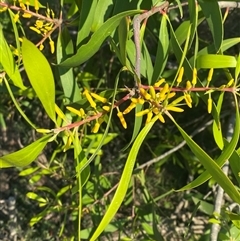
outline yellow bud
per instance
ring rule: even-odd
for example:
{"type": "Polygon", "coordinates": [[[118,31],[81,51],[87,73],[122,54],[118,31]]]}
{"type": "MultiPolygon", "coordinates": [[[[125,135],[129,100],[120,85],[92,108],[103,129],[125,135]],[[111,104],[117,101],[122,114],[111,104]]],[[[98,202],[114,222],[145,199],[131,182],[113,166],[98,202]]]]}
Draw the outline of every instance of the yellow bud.
{"type": "Polygon", "coordinates": [[[91,93],[91,96],[97,100],[103,103],[107,103],[107,99],[95,93],[91,93]]]}
{"type": "Polygon", "coordinates": [[[159,93],[155,96],[157,96],[157,101],[162,101],[166,99],[167,95],[165,94],[169,91],[169,87],[168,83],[166,83],[163,88],[160,92],[161,93],[159,93]]]}
{"type": "Polygon", "coordinates": [[[153,87],[158,87],[165,82],[165,79],[161,79],[153,85],[155,86],[153,87]]]}
{"type": "Polygon", "coordinates": [[[145,125],[146,124],[147,124],[151,121],[153,114],[153,112],[151,111],[147,113],[147,117],[145,125]]]}
{"type": "Polygon", "coordinates": [[[182,78],[184,73],[184,67],[181,67],[181,68],[178,75],[177,80],[177,82],[178,84],[182,82],[182,78]]]}
{"type": "Polygon", "coordinates": [[[169,99],[175,96],[177,94],[174,92],[172,92],[168,94],[168,99],[169,99]]]}
{"type": "Polygon", "coordinates": [[[44,48],[44,45],[42,44],[40,44],[39,49],[41,52],[44,48]]]}
{"type": "Polygon", "coordinates": [[[188,90],[192,88],[192,85],[190,81],[187,81],[186,86],[187,91],[188,90]]]}
{"type": "Polygon", "coordinates": [[[186,103],[191,109],[192,107],[192,100],[190,94],[186,94],[184,95],[186,103]]]}
{"type": "Polygon", "coordinates": [[[209,71],[207,79],[207,80],[209,83],[212,79],[214,69],[212,67],[209,71]]]}
{"type": "Polygon", "coordinates": [[[192,84],[195,86],[197,82],[197,70],[195,67],[193,70],[193,75],[192,84]]]}
{"type": "Polygon", "coordinates": [[[155,115],[159,114],[159,108],[155,107],[156,108],[152,108],[154,109],[152,110],[155,115]]]}
{"type": "Polygon", "coordinates": [[[14,22],[16,23],[19,19],[19,11],[18,13],[14,15],[14,22]]]}
{"type": "Polygon", "coordinates": [[[150,100],[151,99],[151,95],[146,92],[145,89],[141,88],[140,87],[140,92],[143,97],[147,100],[150,100]]]}
{"type": "Polygon", "coordinates": [[[165,119],[163,118],[162,114],[158,114],[158,119],[159,117],[160,122],[165,123],[165,119]]]}
{"type": "Polygon", "coordinates": [[[98,132],[100,127],[100,123],[98,122],[96,122],[92,130],[92,133],[97,133],[98,132]]]}
{"type": "Polygon", "coordinates": [[[165,109],[171,111],[178,112],[182,112],[185,111],[181,108],[174,106],[166,106],[165,109]]]}
{"type": "Polygon", "coordinates": [[[142,116],[148,113],[149,112],[151,111],[148,109],[146,109],[137,113],[136,114],[137,118],[138,117],[142,116]]]}
{"type": "Polygon", "coordinates": [[[86,114],[85,113],[84,109],[82,108],[80,108],[80,113],[82,118],[84,118],[86,114]]]}
{"type": "Polygon", "coordinates": [[[41,34],[41,31],[35,27],[31,26],[30,25],[30,29],[36,32],[36,33],[41,34]]]}
{"type": "Polygon", "coordinates": [[[85,91],[83,93],[86,97],[92,108],[96,108],[96,104],[93,100],[87,89],[85,89],[85,91]]]}
{"type": "Polygon", "coordinates": [[[128,114],[130,111],[136,107],[136,104],[132,102],[123,112],[123,114],[128,114]]]}
{"type": "Polygon", "coordinates": [[[103,106],[102,109],[108,112],[112,109],[111,108],[110,106],[103,106]]]}
{"type": "Polygon", "coordinates": [[[36,11],[37,13],[39,9],[39,4],[38,0],[35,0],[34,5],[34,7],[36,11]]]}
{"type": "Polygon", "coordinates": [[[154,101],[156,97],[156,93],[155,90],[153,86],[150,86],[149,89],[150,94],[153,100],[154,98],[154,101]]]}
{"type": "Polygon", "coordinates": [[[208,102],[208,113],[211,113],[212,109],[212,101],[211,97],[209,97],[208,102]]]}
{"type": "Polygon", "coordinates": [[[81,117],[81,115],[80,111],[72,107],[68,106],[65,108],[67,109],[71,112],[81,117]]]}
{"type": "Polygon", "coordinates": [[[125,129],[127,128],[127,124],[125,120],[122,112],[118,112],[117,115],[118,116],[120,121],[122,125],[125,129]]]}
{"type": "Polygon", "coordinates": [[[54,41],[51,40],[49,41],[51,53],[53,54],[55,52],[55,48],[54,41]]]}
{"type": "Polygon", "coordinates": [[[183,96],[181,96],[179,97],[172,102],[171,101],[171,105],[175,105],[181,102],[185,97],[183,96]]]}
{"type": "Polygon", "coordinates": [[[24,13],[22,16],[22,17],[27,18],[31,18],[33,16],[29,13],[24,13]]]}
{"type": "Polygon", "coordinates": [[[22,10],[26,10],[26,8],[25,4],[21,3],[19,4],[22,10]]]}
{"type": "Polygon", "coordinates": [[[231,85],[234,83],[234,79],[233,78],[228,82],[227,87],[233,86],[231,85]]]}

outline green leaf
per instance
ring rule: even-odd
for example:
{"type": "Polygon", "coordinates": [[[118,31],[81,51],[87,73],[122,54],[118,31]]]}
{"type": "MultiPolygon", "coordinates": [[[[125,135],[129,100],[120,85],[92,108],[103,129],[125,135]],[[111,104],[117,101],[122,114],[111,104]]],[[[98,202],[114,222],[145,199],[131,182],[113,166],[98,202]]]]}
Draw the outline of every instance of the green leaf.
{"type": "Polygon", "coordinates": [[[143,56],[143,60],[144,58],[146,65],[145,63],[144,70],[146,71],[146,75],[148,82],[149,85],[151,85],[151,82],[153,70],[153,66],[152,64],[151,57],[148,50],[146,45],[144,41],[143,43],[143,51],[142,49],[143,56]]]}
{"type": "Polygon", "coordinates": [[[219,97],[216,110],[217,110],[217,117],[218,118],[214,119],[213,126],[213,133],[214,139],[219,148],[222,150],[224,146],[222,132],[220,120],[220,114],[223,100],[224,94],[224,92],[222,92],[219,97]]]}
{"type": "Polygon", "coordinates": [[[95,241],[98,237],[103,231],[112,219],[118,210],[126,194],[130,181],[138,152],[141,145],[143,141],[157,119],[157,115],[152,121],[143,128],[134,142],[129,154],[119,183],[118,187],[109,207],[104,216],[90,240],[91,241],[95,241]]]}
{"type": "Polygon", "coordinates": [[[207,69],[214,68],[235,68],[236,66],[236,58],[232,56],[224,55],[219,55],[209,54],[207,55],[200,55],[197,59],[197,68],[209,68],[207,69]]]}
{"type": "MultiPolygon", "coordinates": [[[[71,67],[70,69],[61,67],[62,66],[58,66],[58,67],[61,83],[63,89],[64,95],[66,99],[64,103],[67,104],[79,101],[81,98],[81,92],[75,79],[73,74],[73,70],[71,67]]],[[[64,28],[59,35],[57,43],[57,62],[58,64],[62,61],[66,59],[69,55],[74,53],[74,49],[72,41],[67,28],[64,28]]]]}
{"type": "Polygon", "coordinates": [[[190,18],[190,22],[192,26],[191,29],[191,31],[189,43],[189,48],[190,48],[192,43],[197,29],[198,21],[198,5],[195,1],[189,0],[188,1],[188,5],[190,18]]]}
{"type": "Polygon", "coordinates": [[[80,18],[78,28],[77,42],[77,46],[79,46],[82,41],[87,37],[88,37],[91,31],[91,28],[95,13],[98,0],[91,0],[93,1],[85,0],[81,0],[81,7],[80,18]]]}
{"type": "Polygon", "coordinates": [[[49,140],[52,136],[53,135],[49,135],[45,136],[16,152],[9,154],[0,157],[0,168],[17,167],[23,167],[28,165],[35,160],[44,148],[49,140]]]}
{"type": "Polygon", "coordinates": [[[238,151],[234,151],[230,158],[229,159],[229,163],[232,171],[238,184],[240,185],[240,164],[239,166],[240,155],[236,152],[238,151]]]}
{"type": "Polygon", "coordinates": [[[23,84],[21,76],[18,68],[14,61],[13,54],[8,44],[5,39],[3,33],[2,26],[0,23],[0,64],[3,66],[4,70],[12,81],[14,85],[18,87],[23,90],[27,88],[23,85],[23,84]]]}
{"type": "Polygon", "coordinates": [[[158,38],[159,42],[158,44],[156,56],[156,60],[154,66],[154,67],[151,84],[155,83],[158,80],[162,73],[165,68],[167,61],[168,57],[169,43],[169,38],[167,26],[167,19],[165,15],[163,14],[162,16],[160,29],[158,38]]]}
{"type": "Polygon", "coordinates": [[[127,54],[126,51],[126,46],[128,37],[129,25],[129,19],[126,17],[122,19],[119,25],[118,30],[119,47],[120,51],[119,52],[122,65],[126,65],[127,54]]]}
{"type": "MultiPolygon", "coordinates": [[[[215,161],[204,152],[181,127],[177,124],[175,120],[170,116],[171,119],[177,127],[186,141],[191,150],[196,156],[204,167],[205,167],[206,171],[202,174],[199,177],[189,184],[176,191],[181,191],[190,189],[200,185],[207,180],[212,176],[217,182],[225,191],[235,202],[240,203],[240,194],[232,183],[226,175],[222,171],[220,167],[223,165],[232,154],[237,145],[239,138],[240,124],[239,115],[239,111],[236,107],[236,122],[233,136],[230,144],[226,146],[223,151],[219,158],[215,161]]],[[[237,104],[237,99],[236,102],[237,104]]]]}
{"type": "Polygon", "coordinates": [[[223,36],[223,31],[222,16],[221,11],[218,4],[218,1],[214,0],[212,1],[198,0],[198,4],[199,3],[208,23],[209,27],[213,37],[216,54],[220,49],[222,44],[223,36]]]}
{"type": "Polygon", "coordinates": [[[41,102],[44,108],[48,115],[54,122],[56,121],[55,112],[55,87],[54,80],[51,68],[46,58],[36,46],[30,41],[23,37],[22,50],[22,55],[24,67],[28,76],[30,82],[33,88],[41,102]]]}
{"type": "Polygon", "coordinates": [[[113,0],[102,0],[97,2],[99,3],[97,4],[93,22],[92,25],[92,29],[91,27],[92,32],[95,32],[110,16],[112,12],[113,6],[113,0]]]}
{"type": "Polygon", "coordinates": [[[235,86],[237,84],[238,78],[240,71],[240,52],[237,58],[237,64],[235,70],[235,86]]]}
{"type": "Polygon", "coordinates": [[[121,13],[118,14],[109,19],[94,33],[93,34],[90,39],[87,43],[83,45],[78,49],[76,54],[62,62],[60,65],[63,66],[68,67],[72,67],[77,66],[83,63],[94,55],[99,49],[104,41],[108,36],[112,34],[112,33],[117,27],[120,23],[123,17],[129,16],[142,12],[139,10],[131,10],[133,11],[128,11],[121,13]]]}
{"type": "Polygon", "coordinates": [[[186,34],[186,41],[184,51],[182,49],[175,34],[174,30],[169,19],[168,20],[170,27],[171,38],[170,40],[172,47],[173,50],[179,64],[179,67],[182,66],[184,67],[184,72],[186,75],[188,79],[192,79],[192,67],[186,57],[186,54],[188,46],[189,39],[190,35],[191,25],[189,25],[189,28],[187,33],[186,34]]]}

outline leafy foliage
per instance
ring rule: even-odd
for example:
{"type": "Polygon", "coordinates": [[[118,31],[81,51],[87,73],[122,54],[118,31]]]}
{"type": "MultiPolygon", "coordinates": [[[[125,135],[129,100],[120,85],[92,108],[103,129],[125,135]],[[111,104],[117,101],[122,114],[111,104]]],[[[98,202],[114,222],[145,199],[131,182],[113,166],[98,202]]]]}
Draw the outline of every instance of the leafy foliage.
{"type": "MultiPolygon", "coordinates": [[[[126,240],[142,238],[149,240],[163,240],[162,233],[158,230],[159,216],[156,202],[165,200],[168,195],[193,189],[205,183],[211,178],[216,181],[236,204],[240,205],[239,178],[240,169],[239,162],[239,88],[240,57],[231,53],[231,48],[238,45],[240,41],[239,37],[224,38],[224,23],[227,13],[223,17],[218,1],[199,1],[196,5],[190,0],[187,5],[189,13],[177,27],[173,16],[186,4],[161,1],[113,1],[76,1],[63,0],[55,7],[49,2],[15,0],[9,3],[0,1],[0,11],[11,24],[11,33],[14,37],[14,42],[9,38],[4,24],[0,24],[0,91],[12,101],[16,110],[27,123],[29,130],[36,132],[39,139],[26,144],[22,149],[0,157],[0,168],[16,167],[20,169],[20,176],[29,176],[31,184],[36,185],[36,190],[27,192],[26,196],[37,203],[41,210],[33,216],[29,222],[31,226],[37,225],[50,214],[61,213],[63,218],[57,235],[70,240],[79,239],[96,240],[105,231],[106,236],[121,230],[126,240]],[[141,160],[146,145],[151,154],[158,155],[166,149],[170,149],[169,156],[181,167],[186,166],[191,176],[195,179],[180,187],[176,183],[155,198],[146,186],[144,168],[134,169],[138,158],[141,160]],[[212,152],[188,134],[185,118],[189,110],[198,112],[202,107],[213,121],[211,134],[216,152],[212,152]],[[140,198],[150,211],[141,210],[138,206],[134,212],[139,216],[143,231],[135,230],[136,234],[124,233],[124,226],[129,223],[127,219],[113,220],[121,206],[129,207],[134,201],[136,181],[142,190],[140,198]],[[124,166],[119,165],[116,170],[119,180],[118,187],[112,184],[118,180],[104,175],[104,164],[102,156],[106,147],[116,141],[116,137],[125,138],[127,133],[129,141],[124,147],[117,146],[117,152],[121,152],[124,166]],[[229,108],[233,109],[235,120],[233,135],[231,141],[226,141],[222,125],[224,112],[229,108]],[[32,121],[34,114],[26,114],[24,110],[24,102],[29,106],[32,100],[37,101],[37,105],[50,121],[44,122],[32,121]],[[200,26],[206,20],[213,41],[205,44],[202,40],[200,26]],[[62,182],[59,186],[37,185],[40,180],[53,176],[62,182]],[[189,148],[177,155],[174,148],[182,139],[189,148]],[[50,149],[47,162],[35,161],[45,148],[50,149]],[[229,177],[220,168],[229,160],[233,175],[229,177]],[[74,221],[76,229],[67,234],[67,219],[74,221]],[[167,130],[167,125],[172,129],[176,127],[182,137],[167,130]],[[155,148],[147,143],[149,139],[158,142],[155,148]],[[232,104],[228,104],[227,94],[231,94],[232,104]],[[94,225],[87,225],[83,222],[90,219],[94,225]],[[105,190],[115,191],[113,198],[105,190]],[[179,155],[183,156],[184,164],[180,161],[179,155]],[[99,204],[102,199],[106,200],[104,205],[99,204]],[[119,176],[119,168],[124,169],[119,176]],[[169,63],[176,66],[169,67],[169,63]]],[[[202,210],[210,216],[212,206],[193,195],[192,199],[197,209],[202,210]]],[[[239,228],[239,214],[225,210],[222,215],[233,222],[232,228],[239,228]]],[[[155,176],[169,160],[166,155],[160,160],[154,161],[156,167],[155,176]]],[[[6,109],[1,111],[1,123],[4,123],[6,109]]],[[[223,234],[229,238],[238,236],[230,232],[223,234]]],[[[215,218],[209,221],[222,223],[215,218]]],[[[191,114],[190,119],[194,121],[195,117],[191,114]]]]}

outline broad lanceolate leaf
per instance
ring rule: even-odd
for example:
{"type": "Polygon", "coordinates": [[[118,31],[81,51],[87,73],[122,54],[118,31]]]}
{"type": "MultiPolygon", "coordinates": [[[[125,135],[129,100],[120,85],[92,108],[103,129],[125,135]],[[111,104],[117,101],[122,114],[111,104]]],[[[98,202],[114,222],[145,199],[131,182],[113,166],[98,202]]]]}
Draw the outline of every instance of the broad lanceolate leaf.
{"type": "Polygon", "coordinates": [[[211,54],[207,55],[200,55],[197,59],[197,68],[234,68],[236,67],[236,62],[237,64],[236,58],[232,56],[222,55],[218,55],[211,54]]]}
{"type": "Polygon", "coordinates": [[[24,67],[28,76],[30,82],[33,88],[41,102],[45,110],[50,118],[55,122],[55,87],[54,80],[51,68],[46,58],[36,46],[30,41],[25,38],[24,37],[22,45],[22,55],[24,67]]]}
{"type": "Polygon", "coordinates": [[[212,33],[216,53],[218,52],[221,47],[223,38],[223,30],[222,17],[220,9],[218,3],[219,2],[215,0],[211,1],[202,0],[198,0],[198,4],[199,3],[208,23],[210,29],[212,33]]]}
{"type": "Polygon", "coordinates": [[[150,123],[145,126],[139,134],[134,143],[131,149],[127,160],[120,180],[118,187],[109,207],[97,229],[94,233],[90,240],[91,241],[92,241],[96,240],[112,219],[118,210],[126,194],[128,187],[132,174],[136,159],[139,149],[143,141],[157,119],[157,117],[155,117],[150,123]]]}
{"type": "MultiPolygon", "coordinates": [[[[15,63],[12,52],[9,46],[4,37],[1,24],[0,25],[0,65],[2,65],[4,69],[4,70],[12,81],[14,85],[20,88],[21,89],[26,89],[26,88],[23,84],[21,76],[17,66],[15,63]]],[[[1,68],[0,71],[2,71],[1,68]]]]}
{"type": "MultiPolygon", "coordinates": [[[[220,169],[224,164],[231,156],[237,145],[239,139],[240,127],[239,110],[240,109],[236,108],[236,119],[234,133],[231,141],[228,146],[227,144],[221,154],[217,159],[216,162],[214,161],[193,141],[181,127],[177,124],[173,118],[172,119],[176,125],[186,141],[189,147],[199,160],[206,169],[206,171],[202,173],[199,177],[189,184],[176,191],[182,191],[191,189],[196,187],[206,182],[209,178],[213,177],[218,183],[225,191],[235,202],[240,203],[240,194],[232,183],[227,176],[223,173],[221,169],[220,169]]],[[[236,102],[237,105],[237,99],[236,102]]]]}
{"type": "Polygon", "coordinates": [[[49,140],[52,136],[53,135],[46,135],[38,140],[20,150],[10,154],[5,155],[0,157],[0,169],[2,168],[15,167],[23,167],[28,165],[36,159],[46,145],[49,140]]]}
{"type": "Polygon", "coordinates": [[[94,55],[99,49],[104,41],[108,36],[112,34],[112,33],[117,27],[120,23],[120,22],[124,17],[132,15],[143,12],[140,10],[131,10],[133,11],[128,11],[121,13],[118,14],[109,19],[94,33],[93,34],[88,42],[80,47],[75,55],[67,59],[60,64],[61,66],[70,67],[74,67],[79,65],[83,63],[94,55]]]}

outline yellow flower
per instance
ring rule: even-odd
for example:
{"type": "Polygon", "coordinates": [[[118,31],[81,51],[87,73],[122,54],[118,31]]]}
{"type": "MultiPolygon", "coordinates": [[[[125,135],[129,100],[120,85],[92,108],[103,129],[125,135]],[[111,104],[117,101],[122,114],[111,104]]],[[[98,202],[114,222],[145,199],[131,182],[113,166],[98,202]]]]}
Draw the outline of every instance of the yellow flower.
{"type": "Polygon", "coordinates": [[[151,95],[146,92],[144,88],[140,88],[140,92],[141,94],[146,100],[150,100],[151,99],[151,95]]]}
{"type": "Polygon", "coordinates": [[[195,86],[197,82],[197,70],[195,67],[193,70],[193,77],[192,82],[193,86],[195,86]]]}
{"type": "Polygon", "coordinates": [[[155,90],[153,86],[150,86],[149,89],[150,94],[153,100],[157,99],[156,98],[156,94],[155,90]]]}
{"type": "Polygon", "coordinates": [[[187,91],[188,90],[192,88],[192,85],[190,81],[187,81],[186,86],[187,91]]]}
{"type": "Polygon", "coordinates": [[[174,106],[166,106],[165,109],[171,111],[178,112],[182,112],[185,111],[181,108],[174,106]]]}
{"type": "Polygon", "coordinates": [[[163,83],[165,82],[165,79],[161,79],[153,85],[155,86],[153,87],[158,87],[163,83]]]}
{"type": "Polygon", "coordinates": [[[92,133],[97,133],[98,132],[100,127],[100,123],[98,122],[97,121],[92,129],[92,133]]]}
{"type": "Polygon", "coordinates": [[[184,94],[184,97],[187,105],[191,108],[192,108],[192,100],[190,94],[184,94]]]}
{"type": "Polygon", "coordinates": [[[153,114],[152,110],[151,112],[150,110],[147,114],[147,117],[145,125],[146,124],[147,124],[151,121],[153,114]]]}
{"type": "Polygon", "coordinates": [[[151,111],[148,109],[146,109],[137,113],[136,114],[137,118],[138,117],[142,116],[148,113],[149,112],[151,111]]]}
{"type": "Polygon", "coordinates": [[[91,93],[91,96],[97,100],[103,103],[107,103],[107,99],[95,93],[91,93]]]}
{"type": "Polygon", "coordinates": [[[129,106],[123,111],[123,114],[127,114],[133,109],[137,106],[136,105],[135,103],[131,102],[129,106]]]}
{"type": "Polygon", "coordinates": [[[127,129],[127,124],[125,120],[122,112],[118,112],[117,115],[118,116],[121,123],[124,128],[127,129]]]}
{"type": "Polygon", "coordinates": [[[208,102],[208,113],[211,113],[212,109],[212,99],[209,95],[208,102]]]}
{"type": "Polygon", "coordinates": [[[159,112],[158,117],[160,121],[160,122],[165,123],[165,119],[163,117],[161,113],[160,114],[159,112]]]}
{"type": "Polygon", "coordinates": [[[110,111],[111,107],[109,106],[103,106],[102,109],[108,112],[110,111]]]}
{"type": "Polygon", "coordinates": [[[181,67],[180,72],[179,70],[179,74],[177,78],[177,82],[178,84],[182,82],[182,78],[184,73],[184,67],[181,67]]]}
{"type": "Polygon", "coordinates": [[[209,82],[212,80],[213,72],[214,69],[212,67],[209,71],[207,79],[208,83],[209,82]]]}
{"type": "Polygon", "coordinates": [[[91,107],[95,109],[96,108],[96,104],[93,100],[90,94],[89,93],[89,92],[86,88],[85,91],[83,93],[86,97],[91,106],[91,107]]]}

